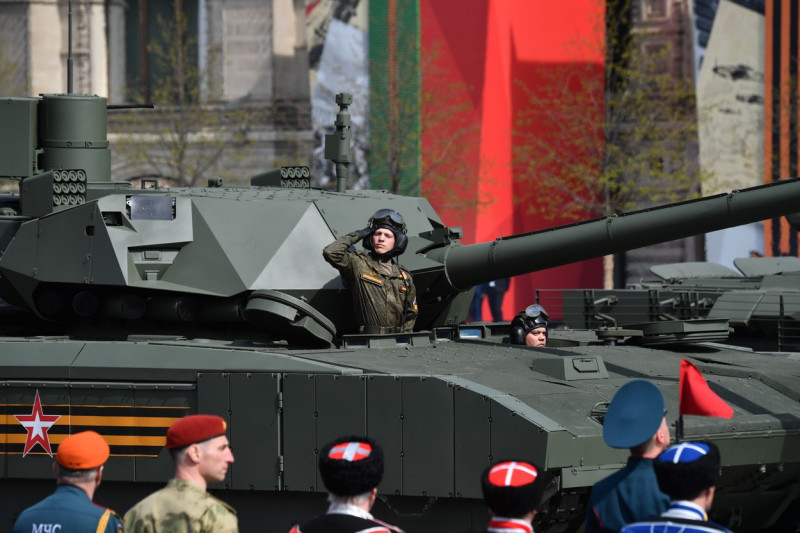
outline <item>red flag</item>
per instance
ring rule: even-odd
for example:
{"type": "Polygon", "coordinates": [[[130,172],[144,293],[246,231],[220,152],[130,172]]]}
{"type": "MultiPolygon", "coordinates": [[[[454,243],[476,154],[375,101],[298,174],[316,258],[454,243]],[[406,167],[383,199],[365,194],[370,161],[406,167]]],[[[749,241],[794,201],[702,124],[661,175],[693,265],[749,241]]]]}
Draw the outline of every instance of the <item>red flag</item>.
{"type": "Polygon", "coordinates": [[[682,359],[680,371],[679,400],[679,414],[720,417],[730,419],[735,411],[714,392],[710,388],[700,371],[689,361],[682,359]]]}

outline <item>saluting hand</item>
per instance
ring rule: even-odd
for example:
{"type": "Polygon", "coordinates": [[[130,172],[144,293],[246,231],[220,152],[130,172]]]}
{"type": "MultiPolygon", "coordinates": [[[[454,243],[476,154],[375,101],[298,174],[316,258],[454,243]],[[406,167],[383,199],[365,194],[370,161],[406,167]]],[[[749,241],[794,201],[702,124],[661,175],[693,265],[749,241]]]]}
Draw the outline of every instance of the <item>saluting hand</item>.
{"type": "Polygon", "coordinates": [[[373,230],[371,227],[367,227],[360,230],[358,230],[354,232],[359,238],[360,239],[365,239],[369,237],[373,232],[373,230]]]}

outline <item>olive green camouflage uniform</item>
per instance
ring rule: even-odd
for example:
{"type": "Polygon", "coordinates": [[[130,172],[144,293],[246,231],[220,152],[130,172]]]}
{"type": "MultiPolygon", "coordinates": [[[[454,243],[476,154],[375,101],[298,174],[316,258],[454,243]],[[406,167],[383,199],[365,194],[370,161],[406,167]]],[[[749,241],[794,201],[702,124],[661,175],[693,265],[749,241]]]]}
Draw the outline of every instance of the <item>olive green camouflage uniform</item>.
{"type": "Polygon", "coordinates": [[[125,514],[124,525],[127,532],[139,533],[238,533],[238,521],[235,510],[226,503],[212,496],[199,485],[183,479],[171,479],[166,487],[150,495],[139,502],[125,514]]]}
{"type": "Polygon", "coordinates": [[[369,255],[356,250],[351,251],[347,249],[361,239],[354,232],[339,238],[323,250],[324,259],[340,271],[344,284],[352,293],[356,321],[360,332],[381,333],[408,332],[412,331],[417,315],[416,290],[410,273],[395,263],[391,263],[391,274],[382,268],[377,260],[369,255]]]}

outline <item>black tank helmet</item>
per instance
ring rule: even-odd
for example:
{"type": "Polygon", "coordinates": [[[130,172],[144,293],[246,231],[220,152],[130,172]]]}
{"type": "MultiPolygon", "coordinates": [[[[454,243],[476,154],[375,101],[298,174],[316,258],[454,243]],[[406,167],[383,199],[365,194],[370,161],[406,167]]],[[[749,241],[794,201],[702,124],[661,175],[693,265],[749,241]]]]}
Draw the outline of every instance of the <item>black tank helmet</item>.
{"type": "Polygon", "coordinates": [[[512,344],[517,344],[524,345],[527,334],[537,328],[543,327],[547,330],[549,316],[542,305],[534,304],[527,307],[525,311],[518,313],[511,322],[511,328],[510,339],[512,344]]]}
{"type": "MultiPolygon", "coordinates": [[[[368,226],[374,231],[380,228],[385,228],[393,233],[395,239],[394,248],[385,255],[391,258],[399,255],[403,253],[407,247],[408,241],[406,225],[401,214],[396,211],[391,209],[380,209],[369,220],[368,226]]],[[[372,237],[370,236],[362,241],[364,248],[374,253],[372,243],[372,237]]]]}

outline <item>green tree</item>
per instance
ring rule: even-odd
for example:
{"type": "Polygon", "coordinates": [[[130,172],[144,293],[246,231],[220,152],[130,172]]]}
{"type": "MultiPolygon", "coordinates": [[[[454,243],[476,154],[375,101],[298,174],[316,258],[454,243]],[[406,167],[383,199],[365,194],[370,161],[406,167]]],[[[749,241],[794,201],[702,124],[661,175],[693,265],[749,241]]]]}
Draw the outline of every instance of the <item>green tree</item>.
{"type": "MultiPolygon", "coordinates": [[[[175,1],[174,16],[168,19],[159,17],[161,40],[149,43],[148,50],[157,71],[149,96],[156,109],[129,111],[115,121],[121,134],[114,147],[115,152],[124,159],[126,165],[137,170],[128,173],[140,177],[156,177],[175,185],[190,186],[199,184],[207,177],[225,175],[220,166],[223,161],[243,157],[246,149],[248,130],[261,113],[268,112],[243,105],[233,105],[220,102],[220,91],[207,81],[204,69],[198,65],[196,39],[189,36],[186,17],[180,1],[175,1]]],[[[206,67],[210,67],[219,58],[211,52],[206,67]]],[[[145,96],[135,92],[130,96],[133,101],[142,101],[145,96]]]]}
{"type": "MultiPolygon", "coordinates": [[[[450,79],[447,71],[440,66],[440,47],[435,44],[419,58],[420,84],[418,95],[401,92],[393,94],[392,90],[382,90],[379,85],[371,85],[370,108],[370,179],[372,184],[398,194],[416,195],[423,194],[431,199],[439,209],[457,209],[474,206],[491,201],[477,198],[474,193],[467,194],[459,184],[474,183],[478,172],[472,156],[479,145],[480,125],[473,106],[469,87],[450,79]]],[[[408,59],[401,56],[398,61],[402,67],[408,59]]]]}
{"type": "Polygon", "coordinates": [[[517,200],[531,212],[549,219],[559,217],[573,220],[622,212],[657,204],[687,199],[697,195],[702,177],[697,167],[697,125],[693,82],[690,68],[682,68],[681,51],[667,40],[656,41],[648,34],[632,30],[629,0],[612,0],[607,3],[604,31],[594,31],[597,41],[573,43],[581,55],[605,58],[601,71],[592,61],[571,65],[569,70],[554,70],[551,79],[545,76],[539,86],[519,84],[528,96],[528,105],[517,121],[518,137],[515,147],[516,178],[529,186],[519,187],[530,192],[530,196],[522,195],[517,200]]]}

